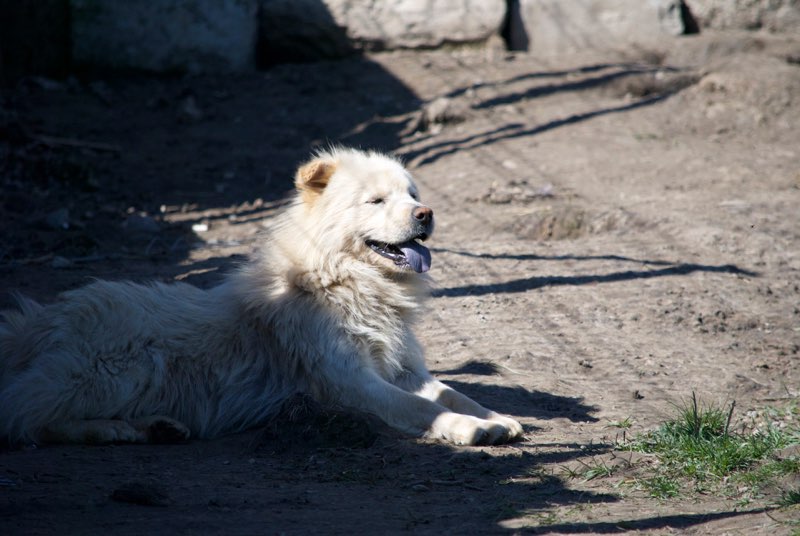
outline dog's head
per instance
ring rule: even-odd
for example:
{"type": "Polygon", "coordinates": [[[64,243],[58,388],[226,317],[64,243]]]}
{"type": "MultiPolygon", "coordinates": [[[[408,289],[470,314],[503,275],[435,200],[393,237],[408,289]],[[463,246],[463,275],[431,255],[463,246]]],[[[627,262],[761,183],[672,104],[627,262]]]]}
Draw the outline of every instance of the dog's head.
{"type": "Polygon", "coordinates": [[[371,264],[382,268],[400,271],[412,270],[419,273],[426,272],[430,267],[431,260],[430,251],[420,243],[431,235],[434,228],[433,211],[420,202],[418,190],[411,176],[397,160],[385,155],[346,149],[337,149],[321,153],[298,169],[295,181],[313,239],[327,249],[333,248],[339,253],[351,254],[371,264]]]}

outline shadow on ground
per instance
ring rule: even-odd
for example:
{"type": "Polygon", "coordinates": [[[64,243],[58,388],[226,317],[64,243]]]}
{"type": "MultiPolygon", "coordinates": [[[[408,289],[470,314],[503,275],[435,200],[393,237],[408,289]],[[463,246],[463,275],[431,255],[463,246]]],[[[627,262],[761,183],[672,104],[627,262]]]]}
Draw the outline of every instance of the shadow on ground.
{"type": "MultiPolygon", "coordinates": [[[[49,263],[55,255],[88,267],[108,261],[118,267],[131,261],[156,264],[154,274],[167,279],[192,269],[183,262],[201,241],[192,229],[195,223],[209,224],[235,216],[234,224],[263,219],[262,202],[276,208],[290,191],[295,166],[307,158],[313,148],[339,143],[358,147],[401,152],[402,140],[413,128],[421,101],[413,91],[375,62],[358,56],[341,60],[275,65],[254,75],[165,77],[127,76],[89,77],[45,84],[38,79],[25,79],[4,92],[0,108],[0,152],[3,156],[0,215],[6,224],[0,243],[0,269],[8,271],[49,263]],[[197,214],[172,224],[167,216],[178,213],[197,214]]],[[[487,82],[451,91],[451,98],[480,87],[514,87],[472,104],[478,110],[561,92],[583,91],[642,77],[633,102],[578,113],[532,127],[514,121],[455,140],[436,141],[403,154],[423,165],[453,153],[516,137],[527,137],[606,114],[621,112],[657,103],[685,85],[690,78],[654,83],[654,73],[673,73],[675,69],[636,63],[607,63],[565,71],[526,73],[501,82],[487,82]],[[553,78],[568,78],[544,85],[514,89],[521,83],[553,78]]]]}
{"type": "Polygon", "coordinates": [[[667,515],[612,521],[561,523],[555,523],[530,529],[530,534],[614,534],[657,529],[687,530],[694,526],[714,521],[721,520],[762,513],[769,512],[770,508],[757,508],[750,510],[731,510],[719,512],[696,514],[683,514],[667,515]]]}
{"type": "MultiPolygon", "coordinates": [[[[474,383],[452,380],[445,380],[446,384],[500,413],[542,419],[566,418],[573,422],[598,422],[597,418],[592,415],[599,408],[585,404],[582,397],[566,397],[539,391],[529,390],[519,386],[515,387],[474,383]]],[[[434,374],[456,374],[457,372],[434,370],[434,374]]]]}
{"type": "Polygon", "coordinates": [[[603,63],[570,70],[529,73],[498,82],[482,82],[448,92],[447,97],[453,98],[485,88],[495,89],[499,94],[472,103],[472,107],[478,110],[500,107],[561,92],[573,92],[604,88],[616,93],[629,96],[631,100],[618,105],[603,107],[570,115],[528,128],[523,123],[509,123],[496,128],[457,139],[450,139],[429,144],[403,153],[405,157],[419,165],[429,164],[456,152],[489,145],[508,139],[534,136],[558,128],[579,123],[605,115],[625,112],[659,103],[697,81],[697,75],[672,67],[648,64],[626,63],[603,63]],[[550,78],[564,78],[565,80],[504,92],[503,88],[524,82],[536,81],[550,78]]]}
{"type": "Polygon", "coordinates": [[[486,254],[438,248],[433,251],[453,253],[462,256],[485,259],[539,260],[576,261],[610,260],[652,266],[658,266],[662,268],[647,270],[625,270],[603,274],[597,274],[566,276],[536,276],[519,278],[499,283],[465,285],[454,287],[435,289],[433,295],[439,297],[453,297],[490,294],[515,293],[551,286],[577,286],[663,277],[683,276],[698,272],[727,274],[751,277],[757,277],[758,273],[731,264],[719,265],[709,265],[658,260],[645,260],[616,255],[577,256],[573,255],[544,256],[533,254],[486,254]]]}
{"type": "Polygon", "coordinates": [[[685,529],[711,520],[747,514],[735,511],[628,519],[612,522],[557,522],[547,512],[558,507],[583,508],[618,502],[617,494],[588,491],[556,473],[559,465],[609,451],[609,445],[538,444],[532,436],[523,449],[512,445],[486,452],[481,448],[454,448],[443,444],[403,438],[369,417],[309,408],[261,429],[220,439],[169,446],[54,447],[3,453],[0,470],[12,484],[0,505],[0,514],[12,534],[24,527],[26,533],[81,533],[112,525],[116,534],[159,532],[229,533],[261,526],[277,532],[314,528],[322,532],[347,532],[390,533],[405,530],[428,533],[504,533],[503,523],[512,520],[543,533],[614,533],[632,529],[669,528],[685,529]],[[79,509],[81,515],[66,515],[79,509]],[[120,492],[135,489],[137,494],[120,492]]]}

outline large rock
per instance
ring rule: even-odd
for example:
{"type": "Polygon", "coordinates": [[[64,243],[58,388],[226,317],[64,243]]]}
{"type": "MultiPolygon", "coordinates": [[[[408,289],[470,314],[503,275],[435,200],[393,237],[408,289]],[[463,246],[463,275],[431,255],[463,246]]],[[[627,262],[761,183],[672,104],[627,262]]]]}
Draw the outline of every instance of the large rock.
{"type": "Polygon", "coordinates": [[[701,26],[719,29],[764,29],[775,32],[800,31],[800,0],[686,0],[701,26]]]}
{"type": "Polygon", "coordinates": [[[355,50],[382,50],[404,48],[433,48],[448,44],[479,43],[500,31],[506,11],[506,0],[403,0],[383,1],[361,0],[261,0],[259,56],[264,63],[339,57],[355,50]]]}
{"type": "Polygon", "coordinates": [[[73,60],[77,66],[119,69],[133,69],[161,72],[213,72],[246,70],[254,66],[258,0],[71,0],[73,60]]]}
{"type": "Polygon", "coordinates": [[[556,54],[582,50],[620,49],[634,43],[644,45],[660,42],[667,37],[695,31],[690,14],[683,2],[679,0],[509,0],[509,10],[508,41],[512,49],[526,49],[535,54],[556,54]]]}

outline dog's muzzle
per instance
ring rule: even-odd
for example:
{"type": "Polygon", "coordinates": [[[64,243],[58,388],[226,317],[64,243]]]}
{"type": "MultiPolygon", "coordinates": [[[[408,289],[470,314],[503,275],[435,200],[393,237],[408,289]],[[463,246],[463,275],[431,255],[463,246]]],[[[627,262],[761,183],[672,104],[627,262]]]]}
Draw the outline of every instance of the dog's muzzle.
{"type": "Polygon", "coordinates": [[[413,227],[415,235],[412,239],[401,243],[393,244],[367,239],[366,244],[374,251],[384,257],[393,261],[396,266],[403,268],[409,268],[418,273],[428,272],[431,265],[431,251],[417,241],[425,241],[433,232],[433,210],[427,207],[419,206],[412,211],[413,227]]]}

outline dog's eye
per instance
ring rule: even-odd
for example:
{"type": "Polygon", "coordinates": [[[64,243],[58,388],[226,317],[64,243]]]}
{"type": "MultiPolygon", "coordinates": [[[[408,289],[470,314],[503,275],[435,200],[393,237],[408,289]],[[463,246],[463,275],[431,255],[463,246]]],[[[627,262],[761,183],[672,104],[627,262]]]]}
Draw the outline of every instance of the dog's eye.
{"type": "Polygon", "coordinates": [[[367,202],[370,204],[375,204],[375,205],[384,203],[384,198],[380,197],[374,197],[376,198],[372,198],[367,202]]]}
{"type": "Polygon", "coordinates": [[[417,192],[412,191],[408,194],[413,198],[411,199],[418,200],[419,198],[417,192]]]}

